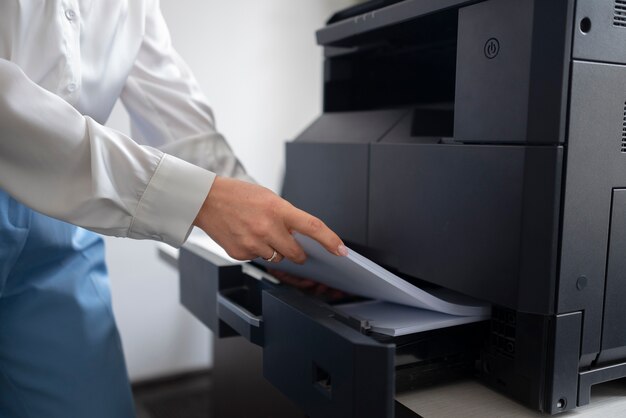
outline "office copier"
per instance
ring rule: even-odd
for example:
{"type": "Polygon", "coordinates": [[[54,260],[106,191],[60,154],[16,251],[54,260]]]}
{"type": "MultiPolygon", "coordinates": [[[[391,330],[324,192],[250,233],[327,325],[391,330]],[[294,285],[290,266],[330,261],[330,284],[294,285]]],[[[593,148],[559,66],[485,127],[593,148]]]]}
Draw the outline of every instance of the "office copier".
{"type": "Polygon", "coordinates": [[[492,304],[492,315],[489,321],[394,338],[373,334],[365,322],[338,314],[332,303],[264,279],[258,268],[229,262],[185,248],[180,257],[182,303],[220,337],[239,335],[258,347],[263,377],[308,417],[400,417],[394,398],[395,393],[468,374],[532,409],[554,414],[588,404],[592,385],[626,376],[626,0],[394,0],[367,2],[335,14],[316,37],[324,52],[323,114],[287,145],[283,196],[293,204],[320,217],[353,248],[415,285],[442,287],[492,304]]]}

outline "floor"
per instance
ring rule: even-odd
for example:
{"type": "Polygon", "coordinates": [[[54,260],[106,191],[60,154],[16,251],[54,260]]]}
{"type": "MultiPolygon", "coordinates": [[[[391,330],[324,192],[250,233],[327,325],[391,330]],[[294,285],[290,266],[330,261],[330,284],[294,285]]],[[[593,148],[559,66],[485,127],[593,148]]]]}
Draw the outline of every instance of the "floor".
{"type": "Polygon", "coordinates": [[[135,398],[137,418],[211,418],[211,401],[210,397],[211,385],[210,371],[200,371],[171,377],[133,384],[133,393],[135,398]]]}

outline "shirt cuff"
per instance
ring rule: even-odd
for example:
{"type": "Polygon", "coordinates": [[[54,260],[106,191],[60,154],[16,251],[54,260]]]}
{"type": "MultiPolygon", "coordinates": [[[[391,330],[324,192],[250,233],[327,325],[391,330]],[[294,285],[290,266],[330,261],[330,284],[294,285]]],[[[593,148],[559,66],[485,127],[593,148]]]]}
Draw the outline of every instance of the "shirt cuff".
{"type": "Polygon", "coordinates": [[[128,233],[129,238],[158,240],[179,248],[186,240],[192,230],[194,221],[213,184],[216,174],[186,162],[170,155],[164,154],[140,200],[128,233]]]}

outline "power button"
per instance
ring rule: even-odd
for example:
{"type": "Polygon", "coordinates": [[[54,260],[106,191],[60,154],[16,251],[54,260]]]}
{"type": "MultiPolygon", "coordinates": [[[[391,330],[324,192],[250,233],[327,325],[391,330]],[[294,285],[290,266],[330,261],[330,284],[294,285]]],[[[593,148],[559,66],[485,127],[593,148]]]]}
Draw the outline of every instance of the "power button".
{"type": "Polygon", "coordinates": [[[488,39],[484,47],[484,51],[485,55],[488,59],[494,59],[499,54],[500,50],[500,43],[497,38],[491,38],[489,39],[488,39]]]}

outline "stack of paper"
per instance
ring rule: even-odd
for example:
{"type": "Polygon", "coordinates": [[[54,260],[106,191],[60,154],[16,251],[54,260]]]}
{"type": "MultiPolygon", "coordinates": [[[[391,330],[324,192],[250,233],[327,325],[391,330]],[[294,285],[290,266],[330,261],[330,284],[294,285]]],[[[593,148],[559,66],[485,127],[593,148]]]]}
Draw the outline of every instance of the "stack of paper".
{"type": "Polygon", "coordinates": [[[372,331],[391,336],[399,336],[470,323],[477,322],[488,319],[488,315],[457,316],[429,310],[375,300],[348,304],[336,306],[338,310],[355,319],[368,321],[372,331]]]}
{"type": "Polygon", "coordinates": [[[347,257],[339,257],[328,253],[319,243],[308,237],[295,233],[295,238],[302,246],[308,257],[307,262],[302,266],[286,260],[276,264],[260,261],[268,267],[302,277],[308,278],[355,295],[362,296],[378,300],[340,306],[337,308],[352,316],[369,321],[375,331],[390,335],[401,335],[483,320],[489,317],[490,313],[489,305],[448,292],[437,295],[425,291],[413,285],[350,249],[347,257]]]}

